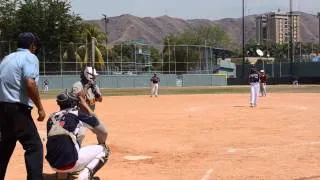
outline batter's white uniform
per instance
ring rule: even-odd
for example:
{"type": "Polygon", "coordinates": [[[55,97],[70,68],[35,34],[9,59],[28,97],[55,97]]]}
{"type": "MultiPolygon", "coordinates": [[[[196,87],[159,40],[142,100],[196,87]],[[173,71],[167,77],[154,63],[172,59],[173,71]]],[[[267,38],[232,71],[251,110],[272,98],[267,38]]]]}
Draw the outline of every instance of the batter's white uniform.
{"type": "MultiPolygon", "coordinates": [[[[92,88],[90,88],[87,90],[86,97],[86,101],[89,106],[93,112],[95,109],[95,105],[96,101],[95,100],[95,96],[93,92],[92,88]]],[[[75,94],[77,94],[84,89],[84,86],[82,82],[81,81],[77,81],[79,82],[74,83],[72,87],[72,92],[75,94]]],[[[97,92],[97,93],[101,94],[99,87],[96,85],[95,84],[97,92]]]]}

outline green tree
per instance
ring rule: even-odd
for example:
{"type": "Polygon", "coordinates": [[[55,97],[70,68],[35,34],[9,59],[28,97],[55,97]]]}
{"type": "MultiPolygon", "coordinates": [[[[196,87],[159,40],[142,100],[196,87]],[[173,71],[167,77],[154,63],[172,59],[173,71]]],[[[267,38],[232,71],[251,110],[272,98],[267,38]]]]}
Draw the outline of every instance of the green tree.
{"type": "Polygon", "coordinates": [[[11,41],[15,39],[14,35],[16,31],[16,25],[17,27],[16,18],[16,9],[18,8],[20,1],[18,0],[0,0],[0,40],[9,41],[11,41]]]}
{"type": "MultiPolygon", "coordinates": [[[[164,45],[163,51],[164,61],[164,65],[163,70],[169,72],[175,72],[175,71],[183,73],[190,70],[193,71],[202,69],[200,62],[201,56],[208,56],[209,52],[209,47],[222,48],[227,48],[230,44],[230,39],[227,34],[223,29],[218,26],[203,26],[192,29],[187,30],[178,35],[174,36],[167,36],[163,39],[164,45]],[[188,47],[182,46],[180,45],[188,45],[188,47]]],[[[209,60],[212,61],[212,59],[209,60]]]]}
{"type": "Polygon", "coordinates": [[[14,34],[17,28],[16,27],[16,20],[15,18],[16,14],[16,10],[19,4],[19,0],[9,0],[11,1],[5,0],[0,0],[0,60],[11,51],[13,47],[11,46],[15,44],[11,42],[15,39],[14,34]]]}
{"type": "Polygon", "coordinates": [[[162,64],[160,64],[161,60],[160,52],[159,49],[158,49],[154,47],[150,47],[150,51],[152,64],[152,71],[160,71],[161,69],[162,64]]]}
{"type": "Polygon", "coordinates": [[[272,46],[270,48],[270,56],[275,58],[275,61],[278,62],[283,62],[288,61],[288,44],[272,44],[272,46]]]}
{"type": "Polygon", "coordinates": [[[107,49],[104,43],[103,45],[103,42],[105,42],[106,36],[96,25],[90,24],[86,24],[82,27],[84,27],[82,35],[82,39],[84,40],[85,44],[78,47],[75,47],[73,42],[69,43],[69,44],[63,56],[64,61],[75,62],[76,62],[77,66],[81,69],[86,66],[91,65],[92,65],[92,40],[94,37],[95,49],[95,62],[94,67],[101,70],[105,67],[103,56],[104,55],[101,54],[106,53],[107,49]]]}
{"type": "MultiPolygon", "coordinates": [[[[195,33],[199,34],[197,39],[200,41],[198,45],[200,45],[204,43],[202,42],[206,42],[206,45],[215,47],[224,48],[228,47],[231,41],[228,35],[221,27],[217,26],[204,26],[195,30],[195,33]]],[[[189,33],[188,35],[190,35],[189,33]]]]}
{"type": "Polygon", "coordinates": [[[38,36],[40,40],[39,49],[40,54],[39,55],[41,69],[43,68],[43,64],[41,62],[43,62],[45,56],[46,63],[50,62],[50,65],[46,66],[46,70],[49,71],[69,70],[68,66],[60,67],[60,62],[64,47],[61,42],[79,42],[81,39],[81,34],[83,30],[82,19],[71,11],[71,5],[69,0],[20,0],[18,6],[15,11],[15,19],[16,27],[14,32],[10,33],[15,37],[21,32],[32,32],[38,36]]]}
{"type": "Polygon", "coordinates": [[[20,2],[20,6],[17,12],[16,18],[18,26],[18,33],[24,31],[28,31],[33,32],[39,36],[42,42],[46,42],[48,44],[59,44],[59,41],[70,42],[76,42],[80,40],[80,35],[83,30],[82,25],[82,19],[71,11],[71,6],[70,1],[66,0],[25,0],[20,2]]]}
{"type": "Polygon", "coordinates": [[[126,43],[128,44],[118,44],[113,46],[112,51],[112,55],[111,59],[113,66],[113,67],[116,71],[120,71],[120,69],[127,71],[131,70],[133,69],[133,65],[135,49],[134,45],[132,44],[126,43]]]}
{"type": "Polygon", "coordinates": [[[105,42],[106,38],[106,34],[100,30],[97,26],[97,25],[90,24],[86,24],[84,28],[84,31],[82,36],[85,41],[85,45],[80,46],[77,52],[79,55],[81,59],[81,67],[83,67],[83,65],[90,65],[92,61],[92,38],[96,39],[95,40],[95,63],[94,67],[95,67],[101,70],[105,67],[104,63],[104,59],[102,55],[101,50],[102,48],[105,52],[106,51],[106,47],[103,43],[105,42]]]}

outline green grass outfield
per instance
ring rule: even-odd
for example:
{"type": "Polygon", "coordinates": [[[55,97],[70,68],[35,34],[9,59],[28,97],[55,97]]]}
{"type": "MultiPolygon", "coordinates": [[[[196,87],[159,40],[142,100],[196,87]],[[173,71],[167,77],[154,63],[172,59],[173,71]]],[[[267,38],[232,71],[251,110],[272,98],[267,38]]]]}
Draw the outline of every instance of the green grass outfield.
{"type": "MultiPolygon", "coordinates": [[[[247,86],[225,86],[203,87],[160,87],[159,92],[160,95],[189,94],[217,94],[240,93],[249,93],[249,85],[247,86]]],[[[271,86],[268,86],[268,92],[279,93],[320,93],[320,85],[302,85],[298,87],[295,87],[291,85],[275,85],[271,86]]],[[[136,88],[130,89],[120,88],[118,89],[103,89],[101,90],[104,96],[123,96],[144,95],[149,95],[150,91],[150,88],[136,88]]],[[[46,93],[41,92],[41,97],[45,99],[55,98],[56,95],[63,90],[51,90],[46,93]]]]}

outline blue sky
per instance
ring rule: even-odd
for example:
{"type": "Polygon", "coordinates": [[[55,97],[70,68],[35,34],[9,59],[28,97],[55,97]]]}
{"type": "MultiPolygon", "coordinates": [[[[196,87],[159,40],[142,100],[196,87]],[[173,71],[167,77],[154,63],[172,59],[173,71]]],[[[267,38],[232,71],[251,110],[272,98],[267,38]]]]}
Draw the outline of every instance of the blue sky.
{"type": "MultiPolygon", "coordinates": [[[[109,16],[118,16],[122,14],[130,14],[141,17],[153,17],[165,15],[186,19],[209,19],[214,20],[229,17],[241,17],[242,0],[71,0],[71,3],[73,11],[85,19],[97,19],[101,18],[103,13],[109,16]]],[[[289,0],[245,0],[246,4],[246,14],[250,14],[263,13],[269,11],[275,11],[279,8],[283,11],[287,11],[289,8],[289,0]]],[[[316,14],[320,9],[320,0],[294,0],[294,10],[307,12],[316,14]]]]}

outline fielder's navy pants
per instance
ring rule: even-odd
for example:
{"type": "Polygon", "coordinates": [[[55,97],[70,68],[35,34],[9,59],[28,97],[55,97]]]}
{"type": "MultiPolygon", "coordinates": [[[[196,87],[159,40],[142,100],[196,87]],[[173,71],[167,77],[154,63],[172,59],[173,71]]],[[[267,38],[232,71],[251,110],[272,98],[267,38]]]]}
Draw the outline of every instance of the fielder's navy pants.
{"type": "Polygon", "coordinates": [[[4,180],[5,175],[8,164],[16,145],[16,142],[19,141],[23,147],[25,151],[24,158],[25,156],[25,163],[27,171],[27,180],[43,180],[43,146],[39,135],[37,129],[31,116],[31,109],[27,106],[21,104],[15,103],[8,103],[0,102],[0,180],[4,180]]]}

